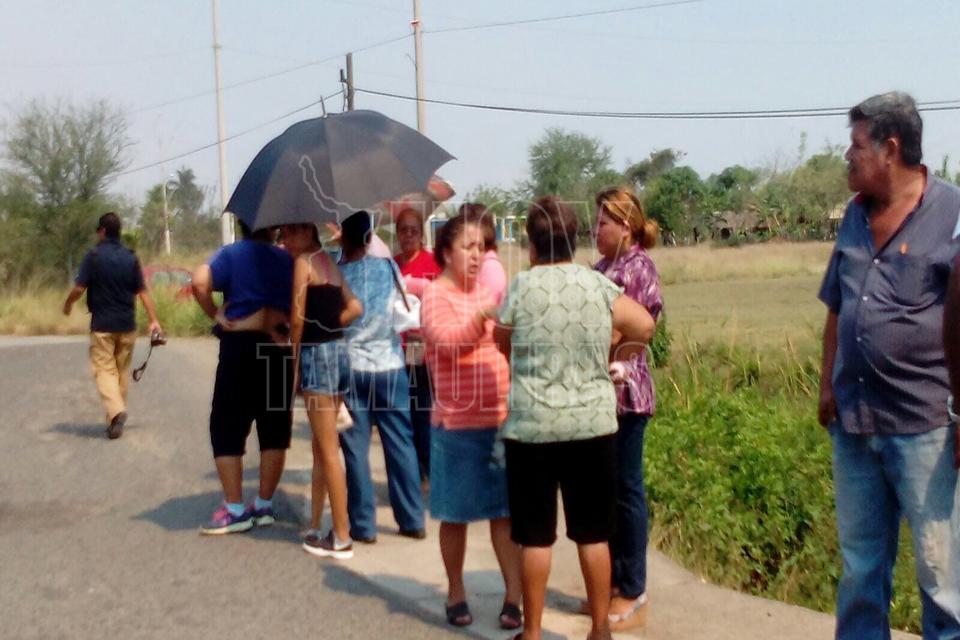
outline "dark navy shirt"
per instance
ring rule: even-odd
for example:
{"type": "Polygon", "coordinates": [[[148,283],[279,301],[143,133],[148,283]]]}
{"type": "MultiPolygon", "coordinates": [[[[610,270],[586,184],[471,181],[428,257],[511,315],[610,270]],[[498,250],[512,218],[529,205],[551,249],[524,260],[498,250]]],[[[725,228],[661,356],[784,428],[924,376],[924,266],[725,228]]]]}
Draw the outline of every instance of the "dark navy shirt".
{"type": "Polygon", "coordinates": [[[232,320],[246,316],[263,307],[270,307],[289,312],[291,302],[293,262],[289,254],[282,249],[262,241],[250,240],[241,240],[217,250],[208,263],[211,271],[213,290],[223,292],[227,318],[232,320]]]}
{"type": "Polygon", "coordinates": [[[832,380],[839,421],[845,432],[860,434],[917,434],[948,425],[947,400],[950,390],[942,342],[942,321],[945,293],[953,259],[960,246],[955,240],[960,212],[960,189],[930,175],[919,204],[884,247],[875,247],[868,219],[869,199],[859,196],[849,201],[818,297],[838,316],[838,345],[832,380]]]}
{"type": "Polygon", "coordinates": [[[106,239],[86,254],[80,266],[75,282],[87,289],[87,305],[91,313],[91,331],[117,333],[133,331],[136,327],[135,316],[135,299],[137,294],[144,289],[142,270],[135,254],[115,239],[106,239]]]}

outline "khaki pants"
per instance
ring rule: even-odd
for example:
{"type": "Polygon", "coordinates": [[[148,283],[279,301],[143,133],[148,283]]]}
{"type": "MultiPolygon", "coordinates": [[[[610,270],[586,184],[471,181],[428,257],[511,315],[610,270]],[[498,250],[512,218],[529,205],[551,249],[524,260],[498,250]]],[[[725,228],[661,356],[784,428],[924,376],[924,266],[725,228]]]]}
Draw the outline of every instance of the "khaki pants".
{"type": "Polygon", "coordinates": [[[118,414],[126,410],[126,402],[136,331],[124,333],[92,332],[89,352],[93,376],[105,410],[108,424],[118,414]]]}

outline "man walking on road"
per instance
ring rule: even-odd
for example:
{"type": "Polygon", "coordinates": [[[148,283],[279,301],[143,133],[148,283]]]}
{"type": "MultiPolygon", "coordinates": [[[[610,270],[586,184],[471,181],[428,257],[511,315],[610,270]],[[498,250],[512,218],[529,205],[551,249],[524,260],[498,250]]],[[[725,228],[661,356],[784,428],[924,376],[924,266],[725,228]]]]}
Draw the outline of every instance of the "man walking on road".
{"type": "Polygon", "coordinates": [[[106,412],[108,438],[115,439],[121,437],[127,417],[126,405],[130,368],[136,336],[135,298],[139,297],[148,315],[150,333],[161,332],[154,303],[145,285],[140,264],[134,252],[123,246],[120,241],[121,222],[116,213],[110,212],[99,217],[97,229],[98,245],[84,256],[73,288],[63,304],[63,314],[69,315],[75,302],[87,291],[87,304],[91,314],[90,360],[97,389],[106,412]]]}
{"type": "Polygon", "coordinates": [[[823,360],[818,419],[831,433],[838,531],[844,570],[838,589],[836,638],[844,639],[889,638],[889,605],[901,514],[906,517],[911,531],[921,598],[923,637],[929,639],[960,638],[960,507],[958,503],[956,426],[948,415],[949,383],[941,333],[947,281],[959,246],[956,242],[960,204],[960,190],[930,174],[921,162],[922,123],[913,98],[903,93],[893,92],[871,97],[850,110],[851,144],[846,154],[849,188],[857,193],[847,207],[819,295],[828,308],[823,344],[823,360]]]}

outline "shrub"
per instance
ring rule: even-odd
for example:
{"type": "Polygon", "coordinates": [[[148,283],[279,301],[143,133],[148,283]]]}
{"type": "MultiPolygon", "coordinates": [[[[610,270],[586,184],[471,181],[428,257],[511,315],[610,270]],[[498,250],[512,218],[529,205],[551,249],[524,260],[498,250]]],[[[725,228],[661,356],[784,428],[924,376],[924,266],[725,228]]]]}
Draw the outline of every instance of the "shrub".
{"type": "MultiPolygon", "coordinates": [[[[657,370],[658,412],[648,431],[645,457],[646,477],[653,525],[651,539],[665,552],[714,583],[828,612],[833,610],[841,566],[835,523],[831,466],[831,447],[828,434],[817,423],[814,415],[819,364],[815,354],[798,355],[789,347],[784,355],[739,350],[729,347],[688,345],[670,367],[657,370]]],[[[919,629],[919,603],[912,571],[912,555],[908,544],[901,544],[902,555],[896,574],[891,621],[896,627],[919,629]]]]}
{"type": "Polygon", "coordinates": [[[661,312],[660,318],[658,319],[655,333],[649,345],[648,354],[649,363],[651,367],[659,367],[669,362],[672,337],[667,324],[667,317],[665,312],[661,312]]]}

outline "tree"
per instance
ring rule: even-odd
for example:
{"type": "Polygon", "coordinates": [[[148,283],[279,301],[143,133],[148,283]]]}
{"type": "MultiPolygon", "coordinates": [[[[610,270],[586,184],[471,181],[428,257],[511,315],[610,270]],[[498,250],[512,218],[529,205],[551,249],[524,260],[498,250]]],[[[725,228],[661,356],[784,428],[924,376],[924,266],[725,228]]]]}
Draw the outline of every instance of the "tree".
{"type": "Polygon", "coordinates": [[[675,167],[677,162],[686,154],[681,151],[668,148],[651,152],[648,158],[643,160],[628,167],[624,174],[627,181],[639,191],[645,188],[648,183],[675,167]]]}
{"type": "Polygon", "coordinates": [[[499,216],[510,214],[524,214],[529,203],[525,189],[521,186],[511,190],[496,186],[480,184],[464,198],[465,202],[476,202],[484,204],[494,215],[499,216]]]}
{"type": "Polygon", "coordinates": [[[759,173],[738,165],[734,165],[725,168],[718,174],[711,175],[706,182],[707,192],[706,208],[711,211],[729,211],[742,212],[754,205],[756,198],[752,188],[759,182],[759,173]]]}
{"type": "Polygon", "coordinates": [[[142,247],[147,254],[159,254],[163,248],[163,191],[166,187],[167,211],[173,247],[176,251],[189,252],[214,248],[219,244],[220,222],[217,213],[203,208],[210,190],[196,183],[194,171],[186,166],[176,171],[176,177],[165,184],[159,183],[149,188],[139,216],[139,227],[142,247]]]}
{"type": "Polygon", "coordinates": [[[799,166],[788,173],[775,174],[758,190],[759,200],[764,211],[775,222],[780,234],[791,239],[826,238],[830,232],[829,214],[849,197],[846,164],[841,146],[826,146],[821,152],[812,156],[799,166]]]}
{"type": "Polygon", "coordinates": [[[529,148],[529,160],[531,179],[528,188],[531,198],[547,195],[555,195],[576,205],[584,231],[589,230],[593,211],[593,199],[596,192],[606,187],[622,182],[623,176],[612,168],[611,149],[598,139],[576,132],[570,132],[557,128],[551,128],[529,148]]]}
{"type": "Polygon", "coordinates": [[[89,245],[97,216],[110,206],[106,190],[114,177],[128,163],[126,151],[130,145],[125,117],[103,100],[80,106],[58,101],[51,104],[35,99],[16,115],[8,126],[7,155],[11,167],[7,172],[7,184],[16,183],[20,200],[16,207],[6,205],[11,219],[29,219],[36,232],[35,248],[30,264],[40,272],[48,265],[71,277],[85,248],[89,245]]]}
{"type": "Polygon", "coordinates": [[[687,165],[670,169],[648,185],[644,193],[644,205],[648,215],[659,223],[666,237],[683,242],[697,242],[707,234],[707,227],[704,210],[704,200],[707,194],[705,186],[696,171],[687,165]]]}
{"type": "Polygon", "coordinates": [[[960,187],[960,172],[959,172],[952,176],[950,175],[949,164],[950,156],[947,154],[943,156],[941,163],[941,167],[934,172],[936,176],[948,182],[952,182],[960,187]]]}

